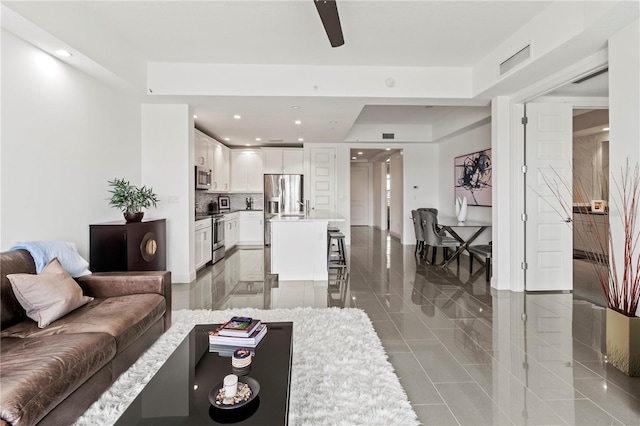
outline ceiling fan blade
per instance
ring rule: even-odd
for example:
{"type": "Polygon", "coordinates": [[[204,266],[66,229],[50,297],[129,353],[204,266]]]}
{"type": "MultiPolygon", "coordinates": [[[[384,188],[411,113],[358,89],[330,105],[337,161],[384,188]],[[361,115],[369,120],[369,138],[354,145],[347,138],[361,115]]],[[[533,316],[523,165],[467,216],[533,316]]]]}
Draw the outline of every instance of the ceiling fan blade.
{"type": "Polygon", "coordinates": [[[332,47],[338,47],[344,45],[344,40],[338,12],[336,2],[335,0],[313,0],[332,47]]]}

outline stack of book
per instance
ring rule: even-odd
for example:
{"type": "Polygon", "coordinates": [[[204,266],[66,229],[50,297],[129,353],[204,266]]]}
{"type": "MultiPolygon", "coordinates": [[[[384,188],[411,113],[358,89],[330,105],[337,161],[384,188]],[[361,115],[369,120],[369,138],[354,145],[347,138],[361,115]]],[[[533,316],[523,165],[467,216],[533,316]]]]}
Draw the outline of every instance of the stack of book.
{"type": "Polygon", "coordinates": [[[219,352],[220,347],[238,347],[255,348],[267,333],[267,328],[266,324],[262,324],[260,320],[247,317],[234,317],[225,323],[219,326],[214,330],[209,332],[209,337],[210,351],[214,351],[219,352]]]}

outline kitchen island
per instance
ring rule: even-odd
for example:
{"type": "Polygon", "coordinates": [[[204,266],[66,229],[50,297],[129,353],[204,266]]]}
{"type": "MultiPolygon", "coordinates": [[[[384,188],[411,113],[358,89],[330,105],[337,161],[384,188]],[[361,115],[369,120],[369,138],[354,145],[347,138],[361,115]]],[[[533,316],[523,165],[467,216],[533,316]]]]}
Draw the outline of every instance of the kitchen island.
{"type": "Polygon", "coordinates": [[[328,281],[327,248],[327,229],[329,222],[342,222],[346,220],[344,217],[331,213],[312,212],[308,214],[277,214],[268,219],[271,223],[271,273],[278,274],[280,281],[328,281]]]}

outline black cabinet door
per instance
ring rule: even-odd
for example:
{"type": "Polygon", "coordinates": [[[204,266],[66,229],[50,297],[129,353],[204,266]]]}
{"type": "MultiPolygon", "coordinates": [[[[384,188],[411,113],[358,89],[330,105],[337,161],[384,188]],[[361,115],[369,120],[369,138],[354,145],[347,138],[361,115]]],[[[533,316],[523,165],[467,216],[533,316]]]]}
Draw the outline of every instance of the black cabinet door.
{"type": "Polygon", "coordinates": [[[166,270],[166,219],[151,220],[135,223],[113,222],[109,223],[90,225],[90,268],[92,272],[166,270]]]}

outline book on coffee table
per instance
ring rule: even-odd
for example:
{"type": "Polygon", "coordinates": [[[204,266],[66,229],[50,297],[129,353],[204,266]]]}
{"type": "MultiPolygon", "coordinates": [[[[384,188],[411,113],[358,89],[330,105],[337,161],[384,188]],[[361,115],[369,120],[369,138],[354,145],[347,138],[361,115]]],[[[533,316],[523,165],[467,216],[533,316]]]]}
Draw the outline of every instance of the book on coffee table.
{"type": "Polygon", "coordinates": [[[260,324],[256,330],[248,337],[239,337],[225,336],[218,334],[224,325],[222,325],[215,329],[209,332],[209,341],[210,347],[218,345],[240,347],[255,348],[267,333],[267,328],[266,324],[260,324]]]}
{"type": "Polygon", "coordinates": [[[261,321],[257,319],[253,319],[249,317],[233,317],[230,321],[226,322],[219,331],[219,335],[223,336],[240,337],[249,337],[258,327],[261,323],[261,321]]]}

